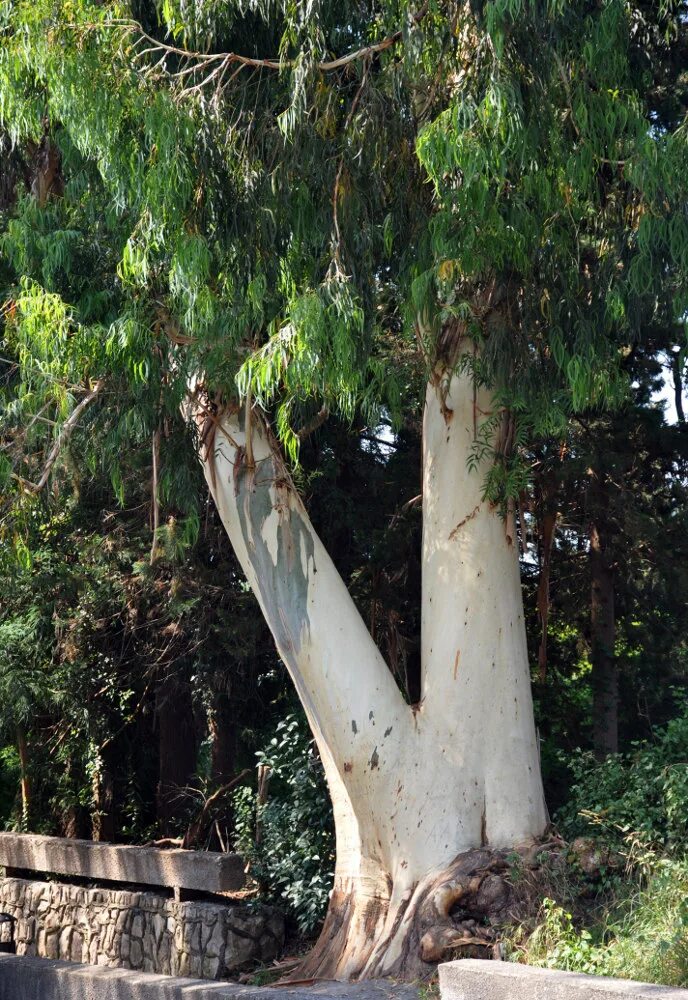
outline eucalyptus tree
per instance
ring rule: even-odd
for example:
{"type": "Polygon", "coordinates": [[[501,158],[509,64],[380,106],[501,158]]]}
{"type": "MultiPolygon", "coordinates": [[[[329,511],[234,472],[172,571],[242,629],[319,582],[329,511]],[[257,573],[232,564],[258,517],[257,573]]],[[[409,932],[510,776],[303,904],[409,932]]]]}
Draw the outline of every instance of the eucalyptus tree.
{"type": "Polygon", "coordinates": [[[531,434],[562,434],[573,410],[621,401],[626,391],[621,361],[659,300],[686,310],[685,123],[659,127],[653,117],[656,52],[668,67],[681,37],[684,3],[645,4],[628,0],[490,0],[467,3],[265,3],[17,0],[1,6],[0,123],[17,147],[32,151],[37,179],[8,217],[4,247],[16,280],[4,310],[6,350],[13,361],[11,441],[22,443],[21,419],[40,412],[56,423],[42,472],[34,449],[12,448],[16,545],[40,487],[58,473],[59,453],[80,421],[88,421],[92,460],[109,463],[117,487],[117,455],[133,436],[150,436],[154,516],[161,497],[185,494],[192,481],[178,449],[193,443],[227,532],[298,690],[318,744],[334,806],[337,841],[335,885],[323,934],[303,970],[317,976],[410,975],[458,945],[449,910],[475,885],[467,876],[486,869],[489,848],[511,847],[541,836],[547,824],[533,720],[517,558],[516,501],[528,475],[520,451],[531,434]],[[423,410],[423,509],[420,700],[406,702],[306,512],[293,477],[301,442],[332,414],[375,422],[423,410]]]}

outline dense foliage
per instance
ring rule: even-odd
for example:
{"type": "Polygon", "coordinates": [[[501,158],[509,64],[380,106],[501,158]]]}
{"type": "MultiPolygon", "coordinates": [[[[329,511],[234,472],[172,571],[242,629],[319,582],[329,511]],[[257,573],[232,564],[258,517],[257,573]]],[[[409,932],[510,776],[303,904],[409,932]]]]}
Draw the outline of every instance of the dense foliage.
{"type": "Polygon", "coordinates": [[[630,835],[652,850],[670,852],[680,857],[688,854],[688,720],[683,699],[684,713],[669,723],[666,728],[655,733],[653,742],[635,743],[627,753],[611,756],[600,762],[594,759],[593,755],[582,751],[567,755],[566,763],[573,777],[568,803],[557,813],[557,825],[568,838],[590,832],[591,827],[601,828],[606,841],[620,849],[630,835]]]}
{"type": "Polygon", "coordinates": [[[252,876],[262,885],[266,897],[279,904],[294,916],[299,931],[308,936],[319,928],[326,910],[334,866],[334,832],[331,811],[322,807],[328,796],[322,767],[305,719],[290,715],[278,724],[266,750],[259,753],[260,766],[269,769],[269,794],[264,803],[246,786],[234,798],[238,847],[249,863],[252,876]]]}

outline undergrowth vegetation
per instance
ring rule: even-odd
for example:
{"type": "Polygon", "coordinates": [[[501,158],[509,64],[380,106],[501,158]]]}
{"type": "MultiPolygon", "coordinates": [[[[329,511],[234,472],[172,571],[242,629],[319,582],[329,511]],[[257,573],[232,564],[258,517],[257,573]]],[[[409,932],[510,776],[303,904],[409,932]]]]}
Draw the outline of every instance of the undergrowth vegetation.
{"type": "Polygon", "coordinates": [[[674,719],[662,730],[655,732],[652,741],[635,742],[629,753],[611,755],[600,763],[591,752],[578,752],[566,755],[565,762],[572,776],[569,799],[556,815],[557,825],[567,839],[590,832],[593,826],[603,828],[605,838],[615,849],[622,849],[630,834],[654,849],[675,853],[688,852],[688,710],[684,709],[683,714],[674,719]]]}
{"type": "Polygon", "coordinates": [[[567,757],[573,780],[569,800],[556,815],[556,824],[569,849],[544,867],[538,911],[512,933],[506,945],[510,959],[538,966],[684,987],[688,986],[688,711],[655,733],[652,741],[635,743],[630,753],[612,755],[600,762],[587,752],[567,757]]]}
{"type": "Polygon", "coordinates": [[[600,890],[600,895],[591,899],[580,896],[569,901],[570,909],[547,896],[542,903],[538,922],[533,930],[519,929],[510,943],[510,957],[531,965],[684,987],[688,985],[688,859],[677,860],[647,854],[642,872],[627,871],[626,885],[618,885],[615,892],[600,890]]]}

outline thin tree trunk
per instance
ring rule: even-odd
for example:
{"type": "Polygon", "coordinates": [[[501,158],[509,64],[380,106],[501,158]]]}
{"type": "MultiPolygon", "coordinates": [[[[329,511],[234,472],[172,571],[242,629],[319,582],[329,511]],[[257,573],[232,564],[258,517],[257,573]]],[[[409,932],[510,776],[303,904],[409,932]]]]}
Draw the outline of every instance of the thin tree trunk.
{"type": "Polygon", "coordinates": [[[615,639],[614,572],[608,561],[598,521],[594,521],[590,527],[591,612],[592,677],[593,693],[593,744],[595,752],[601,757],[618,751],[618,702],[619,698],[618,669],[614,651],[615,639]]]}
{"type": "Polygon", "coordinates": [[[215,416],[197,399],[188,406],[200,432],[204,472],[225,527],[300,695],[320,752],[333,803],[337,843],[335,882],[323,934],[300,974],[315,977],[416,976],[455,945],[459,935],[448,912],[459,895],[480,883],[489,868],[489,852],[480,848],[508,848],[541,835],[547,822],[538,763],[516,546],[497,510],[481,498],[485,463],[468,472],[476,432],[492,401],[485,393],[475,394],[471,377],[454,377],[444,390],[433,383],[428,387],[424,427],[424,508],[421,702],[408,706],[309,519],[268,430],[257,412],[251,415],[252,448],[247,449],[245,414],[237,409],[215,416]],[[477,850],[478,861],[467,861],[465,853],[477,850]]]}
{"type": "Polygon", "coordinates": [[[257,781],[256,812],[255,841],[256,845],[260,844],[262,840],[263,826],[263,813],[268,801],[268,796],[271,773],[271,768],[265,764],[259,764],[258,769],[257,781]]]}
{"type": "Polygon", "coordinates": [[[154,564],[158,555],[159,543],[160,502],[159,497],[159,473],[160,451],[160,431],[157,427],[152,436],[152,468],[151,491],[151,521],[152,537],[149,561],[151,566],[154,564]]]}
{"type": "Polygon", "coordinates": [[[537,596],[537,605],[538,615],[541,627],[541,639],[538,654],[538,669],[540,682],[544,683],[546,678],[548,630],[550,603],[550,580],[551,558],[558,514],[556,510],[545,512],[542,518],[540,535],[541,543],[541,562],[537,596]]]}
{"type": "Polygon", "coordinates": [[[229,695],[224,692],[215,692],[213,696],[212,710],[209,714],[208,722],[209,734],[211,738],[211,787],[220,787],[230,781],[236,771],[237,737],[236,712],[229,695]]]}
{"type": "Polygon", "coordinates": [[[115,742],[109,742],[105,748],[100,750],[100,766],[95,769],[93,777],[93,810],[91,818],[92,829],[91,833],[93,841],[114,842],[116,837],[114,802],[115,795],[114,772],[117,761],[116,746],[115,742]]]}
{"type": "Polygon", "coordinates": [[[28,748],[25,731],[23,725],[17,723],[16,730],[16,737],[20,768],[20,783],[22,810],[22,824],[24,828],[28,829],[30,820],[32,801],[31,785],[29,774],[29,757],[28,748]]]}
{"type": "MultiPolygon", "coordinates": [[[[92,829],[86,809],[75,800],[76,796],[72,795],[72,802],[58,810],[59,825],[61,836],[72,839],[87,839],[92,829]]],[[[69,782],[72,787],[83,782],[83,775],[77,769],[73,759],[69,757],[65,769],[69,782]]]]}
{"type": "Polygon", "coordinates": [[[672,353],[672,369],[675,405],[677,413],[677,419],[681,424],[685,424],[685,417],[683,401],[683,384],[682,371],[684,360],[684,351],[672,353]]]}

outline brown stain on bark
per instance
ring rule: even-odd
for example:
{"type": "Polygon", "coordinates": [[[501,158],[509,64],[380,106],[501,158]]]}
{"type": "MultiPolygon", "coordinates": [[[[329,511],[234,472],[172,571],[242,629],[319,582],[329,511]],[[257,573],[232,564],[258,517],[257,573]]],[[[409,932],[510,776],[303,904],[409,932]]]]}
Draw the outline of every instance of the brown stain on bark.
{"type": "Polygon", "coordinates": [[[478,504],[470,514],[469,514],[460,521],[451,532],[448,537],[449,542],[455,540],[460,530],[470,521],[476,516],[480,509],[480,504],[478,504]]]}
{"type": "Polygon", "coordinates": [[[374,897],[368,904],[365,911],[364,920],[364,927],[367,939],[372,939],[374,935],[381,917],[383,916],[383,901],[378,897],[374,897]]]}
{"type": "Polygon", "coordinates": [[[460,650],[457,650],[454,663],[453,672],[453,677],[455,681],[457,678],[460,655],[460,650]]]}

